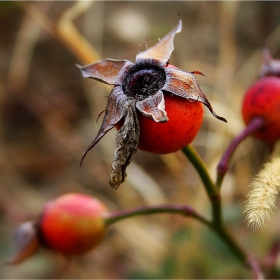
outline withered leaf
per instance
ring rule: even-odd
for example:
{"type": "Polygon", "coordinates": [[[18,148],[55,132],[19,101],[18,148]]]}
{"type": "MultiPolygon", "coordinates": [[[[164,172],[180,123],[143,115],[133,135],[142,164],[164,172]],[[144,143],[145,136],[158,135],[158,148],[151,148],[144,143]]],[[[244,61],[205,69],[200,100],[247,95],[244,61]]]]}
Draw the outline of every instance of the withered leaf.
{"type": "Polygon", "coordinates": [[[139,123],[135,105],[135,100],[128,100],[130,101],[123,105],[126,106],[125,111],[126,113],[124,117],[124,124],[117,133],[115,138],[116,148],[113,161],[109,184],[114,188],[117,189],[120,185],[125,180],[126,174],[126,168],[130,163],[134,155],[136,154],[139,141],[140,131],[139,123]]]}

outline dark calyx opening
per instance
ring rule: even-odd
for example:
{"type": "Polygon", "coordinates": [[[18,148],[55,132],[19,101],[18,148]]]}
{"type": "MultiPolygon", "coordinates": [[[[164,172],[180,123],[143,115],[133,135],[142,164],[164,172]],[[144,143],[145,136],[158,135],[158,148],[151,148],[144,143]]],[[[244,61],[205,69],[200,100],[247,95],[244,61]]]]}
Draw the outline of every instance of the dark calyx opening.
{"type": "Polygon", "coordinates": [[[139,64],[141,65],[136,65],[131,68],[127,74],[124,80],[122,85],[123,91],[127,96],[137,98],[137,100],[142,100],[148,97],[148,96],[156,94],[165,84],[165,72],[163,68],[149,64],[139,64]]]}

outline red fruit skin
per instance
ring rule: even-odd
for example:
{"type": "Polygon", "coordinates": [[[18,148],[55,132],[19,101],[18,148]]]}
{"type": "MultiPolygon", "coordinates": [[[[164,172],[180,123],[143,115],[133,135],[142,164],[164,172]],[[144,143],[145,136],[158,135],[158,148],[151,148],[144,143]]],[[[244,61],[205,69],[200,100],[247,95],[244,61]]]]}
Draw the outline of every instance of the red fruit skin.
{"type": "Polygon", "coordinates": [[[87,252],[100,243],[106,233],[106,229],[104,221],[104,217],[108,211],[106,207],[98,200],[87,195],[70,193],[70,194],[63,195],[52,201],[46,204],[39,225],[39,235],[43,244],[48,248],[66,255],[79,255],[87,252]]]}
{"type": "Polygon", "coordinates": [[[263,128],[253,134],[254,137],[262,141],[266,142],[272,147],[280,137],[280,78],[273,76],[269,76],[261,79],[256,82],[249,88],[245,94],[242,105],[242,112],[243,120],[247,126],[253,118],[257,117],[261,117],[265,119],[265,124],[263,128]]]}
{"type": "MultiPolygon", "coordinates": [[[[146,117],[138,111],[137,112],[140,128],[140,136],[138,149],[149,152],[159,154],[169,154],[178,151],[192,142],[197,134],[202,124],[204,113],[204,108],[201,102],[195,101],[190,101],[186,99],[164,91],[165,107],[169,120],[164,123],[159,123],[146,117]]],[[[121,121],[116,125],[117,131],[121,128],[123,121],[121,121]]],[[[177,67],[169,63],[165,68],[177,68],[177,67]]]]}
{"type": "MultiPolygon", "coordinates": [[[[176,152],[192,142],[200,129],[203,120],[204,112],[204,108],[201,102],[194,101],[190,101],[184,98],[170,94],[165,92],[164,95],[166,112],[169,119],[168,122],[160,123],[146,117],[138,111],[137,112],[140,128],[140,135],[138,149],[149,152],[159,154],[166,154],[176,152]]],[[[121,128],[123,121],[121,121],[116,125],[117,131],[121,128]]]]}
{"type": "Polygon", "coordinates": [[[146,117],[139,112],[138,113],[140,128],[140,136],[138,148],[141,150],[158,154],[166,154],[176,152],[192,142],[200,129],[203,120],[204,108],[201,103],[196,101],[192,102],[178,96],[172,95],[168,93],[164,93],[165,107],[169,120],[164,123],[158,123],[153,120],[146,117]]]}
{"type": "MultiPolygon", "coordinates": [[[[201,102],[194,101],[190,101],[184,98],[165,92],[164,91],[165,107],[169,120],[164,123],[158,123],[146,117],[139,112],[138,113],[140,128],[140,136],[138,148],[141,150],[158,154],[166,154],[178,151],[192,142],[197,134],[202,124],[204,113],[204,108],[201,102]]],[[[177,68],[177,67],[169,63],[165,68],[177,68]]]]}

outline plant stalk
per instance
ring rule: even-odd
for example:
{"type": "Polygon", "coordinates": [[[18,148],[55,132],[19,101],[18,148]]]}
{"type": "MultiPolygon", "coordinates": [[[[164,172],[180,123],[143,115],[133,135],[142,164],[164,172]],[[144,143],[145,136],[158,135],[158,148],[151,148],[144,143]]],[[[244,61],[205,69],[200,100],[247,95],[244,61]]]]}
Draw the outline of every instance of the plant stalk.
{"type": "Polygon", "coordinates": [[[169,213],[169,214],[173,213],[191,217],[201,222],[209,227],[212,227],[211,222],[208,218],[204,217],[202,214],[198,213],[195,209],[188,205],[179,205],[163,204],[165,205],[143,206],[126,210],[122,210],[109,213],[105,218],[105,222],[107,226],[124,219],[132,217],[141,215],[145,215],[165,213],[169,213]]]}
{"type": "Polygon", "coordinates": [[[190,145],[183,148],[182,150],[197,171],[203,183],[212,206],[212,216],[213,218],[211,222],[211,226],[212,230],[216,232],[221,239],[226,243],[229,248],[245,266],[251,265],[247,262],[248,258],[248,255],[242,247],[238,245],[237,241],[235,239],[227,229],[223,223],[222,214],[222,208],[220,190],[213,182],[203,161],[199,155],[193,147],[190,145]]]}
{"type": "Polygon", "coordinates": [[[257,117],[253,119],[252,120],[239,135],[235,138],[233,140],[228,147],[224,153],[217,167],[217,178],[216,185],[219,189],[221,187],[224,177],[229,167],[230,161],[235,151],[241,142],[247,138],[247,137],[255,132],[260,129],[264,125],[265,121],[262,117],[257,117]]]}
{"type": "Polygon", "coordinates": [[[203,161],[195,149],[190,145],[186,146],[182,150],[185,155],[190,161],[193,165],[197,171],[204,185],[208,195],[211,201],[215,201],[219,196],[219,190],[215,185],[212,180],[203,161]]]}

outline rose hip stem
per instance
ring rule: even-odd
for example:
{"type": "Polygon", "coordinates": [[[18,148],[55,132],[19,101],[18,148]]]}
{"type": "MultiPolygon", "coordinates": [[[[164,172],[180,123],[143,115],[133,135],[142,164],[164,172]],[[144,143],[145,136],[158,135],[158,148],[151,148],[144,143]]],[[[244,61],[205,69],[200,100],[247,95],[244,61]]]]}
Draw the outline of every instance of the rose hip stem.
{"type": "Polygon", "coordinates": [[[120,220],[136,216],[145,215],[157,214],[164,213],[175,213],[180,214],[185,216],[189,216],[200,221],[201,222],[211,227],[211,221],[206,217],[205,217],[194,209],[194,208],[188,205],[166,204],[162,204],[164,205],[156,205],[142,206],[126,210],[122,210],[109,213],[105,217],[105,223],[107,226],[119,221],[120,220]]]}
{"type": "Polygon", "coordinates": [[[225,151],[217,167],[217,179],[216,186],[220,187],[222,182],[225,175],[228,170],[230,161],[236,149],[240,143],[250,135],[262,128],[265,122],[264,118],[260,117],[256,117],[252,119],[252,120],[238,136],[233,140],[225,151]]]}

